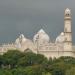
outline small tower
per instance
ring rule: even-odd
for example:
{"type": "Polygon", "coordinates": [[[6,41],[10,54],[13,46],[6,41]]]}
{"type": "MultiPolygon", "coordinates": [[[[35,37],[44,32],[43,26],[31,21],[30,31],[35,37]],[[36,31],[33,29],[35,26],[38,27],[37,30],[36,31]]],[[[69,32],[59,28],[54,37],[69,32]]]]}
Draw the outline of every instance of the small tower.
{"type": "Polygon", "coordinates": [[[71,24],[71,11],[68,7],[65,11],[64,24],[64,33],[65,37],[64,46],[64,50],[67,51],[72,51],[72,37],[71,24]]]}

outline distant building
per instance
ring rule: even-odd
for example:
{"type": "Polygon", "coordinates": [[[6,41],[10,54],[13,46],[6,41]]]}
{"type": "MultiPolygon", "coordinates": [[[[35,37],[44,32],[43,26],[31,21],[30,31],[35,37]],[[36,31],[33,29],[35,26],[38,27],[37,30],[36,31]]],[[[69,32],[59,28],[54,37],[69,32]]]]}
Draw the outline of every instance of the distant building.
{"type": "Polygon", "coordinates": [[[2,45],[0,48],[0,54],[2,54],[8,51],[9,50],[13,49],[17,49],[23,52],[27,51],[28,49],[32,51],[33,52],[39,54],[37,53],[45,55],[47,58],[52,57],[52,58],[56,57],[57,58],[61,56],[70,56],[74,57],[75,55],[74,51],[74,47],[72,45],[72,36],[71,25],[72,27],[71,22],[71,12],[69,8],[68,7],[65,11],[64,18],[64,31],[60,33],[61,34],[57,37],[55,42],[51,42],[51,40],[47,33],[42,29],[41,29],[37,32],[38,33],[34,35],[33,40],[30,40],[26,38],[25,37],[22,33],[19,37],[20,38],[17,38],[14,44],[10,44],[2,45]]]}

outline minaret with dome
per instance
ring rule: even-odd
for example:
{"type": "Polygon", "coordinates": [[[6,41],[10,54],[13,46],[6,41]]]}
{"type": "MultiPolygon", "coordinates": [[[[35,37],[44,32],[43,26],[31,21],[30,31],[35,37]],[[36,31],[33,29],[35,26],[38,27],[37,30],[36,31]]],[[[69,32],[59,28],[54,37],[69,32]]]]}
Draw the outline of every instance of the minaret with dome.
{"type": "Polygon", "coordinates": [[[64,33],[65,37],[64,46],[64,50],[69,51],[73,50],[72,49],[72,36],[71,23],[71,11],[68,7],[65,11],[64,24],[64,33]]]}

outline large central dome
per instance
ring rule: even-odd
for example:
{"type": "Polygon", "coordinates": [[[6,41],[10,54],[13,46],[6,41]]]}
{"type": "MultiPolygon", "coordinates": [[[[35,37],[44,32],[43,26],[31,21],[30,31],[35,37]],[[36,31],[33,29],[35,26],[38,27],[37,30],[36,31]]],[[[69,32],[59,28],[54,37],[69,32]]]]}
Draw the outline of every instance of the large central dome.
{"type": "Polygon", "coordinates": [[[34,42],[38,40],[44,42],[49,42],[50,40],[50,39],[47,33],[42,29],[40,29],[34,37],[33,40],[34,42]]]}

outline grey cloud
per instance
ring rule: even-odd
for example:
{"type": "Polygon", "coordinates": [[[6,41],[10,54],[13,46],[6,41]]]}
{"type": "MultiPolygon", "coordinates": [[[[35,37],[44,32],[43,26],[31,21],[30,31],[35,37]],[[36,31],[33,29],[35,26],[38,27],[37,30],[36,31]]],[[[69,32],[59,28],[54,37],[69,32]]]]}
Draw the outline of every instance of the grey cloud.
{"type": "Polygon", "coordinates": [[[18,36],[19,32],[25,33],[24,34],[25,36],[31,39],[36,32],[41,28],[43,27],[44,30],[49,34],[52,39],[55,39],[60,33],[61,32],[63,31],[64,27],[64,12],[65,8],[69,7],[72,11],[72,26],[73,36],[73,40],[75,43],[74,37],[75,39],[75,35],[74,31],[75,33],[74,27],[75,29],[75,15],[74,17],[75,13],[75,1],[73,0],[0,0],[0,40],[1,44],[3,42],[15,41],[15,40],[18,36]]]}

